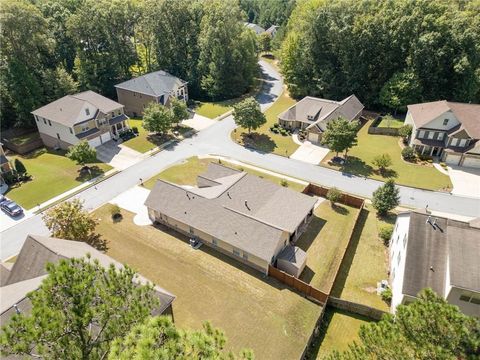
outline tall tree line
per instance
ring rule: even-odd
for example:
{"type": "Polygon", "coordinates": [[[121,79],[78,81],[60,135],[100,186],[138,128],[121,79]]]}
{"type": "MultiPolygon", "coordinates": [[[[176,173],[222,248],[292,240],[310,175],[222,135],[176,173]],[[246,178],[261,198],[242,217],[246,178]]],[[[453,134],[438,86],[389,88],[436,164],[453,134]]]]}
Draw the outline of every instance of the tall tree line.
{"type": "Polygon", "coordinates": [[[429,1],[421,0],[372,1],[368,0],[305,0],[296,7],[288,22],[288,34],[282,45],[282,57],[283,71],[291,94],[297,97],[308,95],[339,99],[354,93],[368,106],[403,111],[408,103],[445,99],[466,102],[478,102],[480,98],[480,17],[478,11],[480,4],[478,0],[467,2],[452,0],[429,1]]]}
{"type": "Polygon", "coordinates": [[[235,0],[39,0],[31,2],[26,0],[0,0],[0,12],[2,53],[0,59],[0,87],[1,105],[0,120],[3,128],[14,126],[27,126],[33,123],[31,111],[66,94],[81,90],[90,89],[115,99],[115,84],[140,74],[163,69],[189,82],[189,94],[195,98],[216,100],[239,96],[249,89],[256,74],[256,39],[252,32],[243,26],[246,16],[235,0]]]}

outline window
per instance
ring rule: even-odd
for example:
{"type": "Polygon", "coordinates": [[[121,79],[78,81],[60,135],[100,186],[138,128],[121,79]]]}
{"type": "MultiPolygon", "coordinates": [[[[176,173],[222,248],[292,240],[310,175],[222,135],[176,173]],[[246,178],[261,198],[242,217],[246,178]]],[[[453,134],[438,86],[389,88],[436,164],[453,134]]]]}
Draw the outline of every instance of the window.
{"type": "Polygon", "coordinates": [[[51,122],[52,121],[48,120],[49,126],[52,126],[51,122]]]}
{"type": "Polygon", "coordinates": [[[457,138],[452,138],[450,145],[453,146],[457,146],[458,140],[457,138]]]}
{"type": "Polygon", "coordinates": [[[88,117],[90,114],[89,108],[85,108],[85,112],[88,117]]]}
{"type": "Polygon", "coordinates": [[[73,134],[73,129],[71,128],[69,128],[70,133],[73,134]]]}
{"type": "Polygon", "coordinates": [[[423,139],[424,138],[429,138],[430,131],[425,131],[423,139]]]}
{"type": "Polygon", "coordinates": [[[438,140],[443,140],[444,136],[444,133],[442,132],[440,132],[438,136],[438,140]]]}
{"type": "Polygon", "coordinates": [[[466,139],[461,139],[459,142],[458,146],[463,147],[466,145],[466,139]]]}
{"type": "Polygon", "coordinates": [[[82,125],[81,130],[81,132],[84,132],[89,130],[89,126],[87,125],[82,125]]]}
{"type": "Polygon", "coordinates": [[[418,134],[418,138],[423,138],[425,133],[425,131],[421,130],[420,130],[418,134]]]}
{"type": "Polygon", "coordinates": [[[212,238],[212,243],[214,246],[218,246],[218,240],[216,238],[212,238]]]}
{"type": "Polygon", "coordinates": [[[446,126],[448,124],[449,120],[450,119],[444,119],[443,122],[443,126],[446,126]]]}
{"type": "Polygon", "coordinates": [[[45,125],[47,124],[46,120],[47,119],[43,118],[43,121],[45,125]]]}
{"type": "Polygon", "coordinates": [[[469,294],[463,294],[460,296],[460,300],[466,302],[472,303],[475,304],[480,305],[480,297],[473,296],[469,294]]]}
{"type": "Polygon", "coordinates": [[[233,254],[236,256],[240,257],[240,251],[236,249],[233,249],[233,254]]]}
{"type": "Polygon", "coordinates": [[[403,244],[404,248],[405,248],[407,240],[407,235],[406,234],[404,235],[403,244]]]}
{"type": "Polygon", "coordinates": [[[401,254],[399,251],[397,258],[397,264],[398,266],[401,260],[401,254]]]}
{"type": "Polygon", "coordinates": [[[37,122],[39,122],[39,117],[37,116],[35,116],[37,122]]]}
{"type": "Polygon", "coordinates": [[[243,259],[248,260],[248,254],[244,252],[243,255],[243,259]]]}

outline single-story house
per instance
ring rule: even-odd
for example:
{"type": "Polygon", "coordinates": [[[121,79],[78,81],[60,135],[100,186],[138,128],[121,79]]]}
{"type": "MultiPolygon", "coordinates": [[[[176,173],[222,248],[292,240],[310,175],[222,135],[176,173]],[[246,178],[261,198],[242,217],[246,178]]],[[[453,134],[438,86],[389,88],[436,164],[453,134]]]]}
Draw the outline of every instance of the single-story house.
{"type": "Polygon", "coordinates": [[[341,101],[336,101],[307,96],[289,108],[278,116],[278,121],[281,126],[288,129],[297,129],[306,131],[308,141],[314,143],[318,143],[321,139],[323,133],[326,129],[327,124],[332,120],[342,117],[349,121],[356,120],[361,116],[364,106],[354,94],[341,101]]]}
{"type": "Polygon", "coordinates": [[[480,218],[467,222],[428,214],[424,211],[413,211],[399,214],[390,241],[389,251],[390,257],[390,281],[392,292],[391,311],[395,312],[396,307],[400,304],[407,304],[415,300],[419,292],[425,288],[430,288],[450,303],[459,307],[461,311],[470,316],[480,316],[480,218]]]}
{"type": "Polygon", "coordinates": [[[44,106],[31,112],[34,116],[43,143],[48,147],[65,149],[81,141],[86,140],[92,147],[96,147],[118,136],[118,133],[128,128],[127,122],[128,118],[124,113],[124,106],[93,91],[87,91],[72,95],[67,95],[44,106]]]}
{"type": "Polygon", "coordinates": [[[412,126],[412,134],[409,140],[409,146],[413,147],[417,152],[423,155],[439,157],[443,161],[450,165],[454,165],[477,168],[480,168],[480,105],[445,101],[439,101],[409,105],[405,123],[412,126]]]}
{"type": "MultiPolygon", "coordinates": [[[[205,174],[197,176],[197,187],[184,187],[161,180],[158,181],[145,202],[151,220],[165,225],[192,238],[197,239],[221,252],[262,272],[267,274],[269,265],[275,265],[279,255],[284,249],[294,243],[306,227],[309,220],[312,216],[316,199],[270,182],[253,175],[215,163],[210,163],[205,174]]],[[[301,257],[299,248],[292,268],[298,268],[293,275],[298,276],[305,265],[306,254],[301,257]]]]}
{"type": "MultiPolygon", "coordinates": [[[[121,269],[123,265],[83,242],[66,240],[29,234],[12,267],[5,263],[0,265],[1,286],[0,307],[0,324],[5,325],[15,313],[31,311],[32,306],[27,294],[38,289],[43,281],[48,275],[46,268],[47,263],[56,263],[63,259],[76,258],[83,258],[89,253],[91,261],[98,260],[102,266],[108,267],[112,264],[121,269]]],[[[161,301],[159,306],[151,315],[169,315],[173,318],[172,303],[176,297],[159,286],[154,286],[156,296],[161,301]]],[[[139,274],[134,281],[140,284],[150,282],[139,274]]]]}
{"type": "Polygon", "coordinates": [[[158,103],[168,107],[173,97],[184,101],[188,101],[188,93],[187,82],[164,71],[155,71],[126,81],[119,84],[115,85],[118,101],[124,105],[126,114],[133,117],[142,116],[144,110],[147,105],[152,102],[158,103]]]}

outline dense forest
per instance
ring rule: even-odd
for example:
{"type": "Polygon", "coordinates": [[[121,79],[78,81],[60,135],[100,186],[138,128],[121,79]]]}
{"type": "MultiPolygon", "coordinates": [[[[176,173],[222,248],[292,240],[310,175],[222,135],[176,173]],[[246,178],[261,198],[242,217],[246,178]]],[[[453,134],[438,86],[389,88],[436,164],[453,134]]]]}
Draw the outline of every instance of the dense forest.
{"type": "Polygon", "coordinates": [[[288,33],[282,45],[281,55],[283,72],[291,94],[296,97],[309,95],[335,99],[341,99],[353,93],[369,107],[405,110],[405,104],[443,99],[465,102],[479,102],[480,96],[480,1],[442,0],[307,0],[299,1],[288,22],[288,33]]]}
{"type": "Polygon", "coordinates": [[[0,4],[0,10],[2,55],[0,61],[0,77],[1,117],[2,128],[32,124],[33,118],[29,113],[36,108],[69,93],[79,90],[91,89],[111,98],[116,98],[114,85],[133,76],[160,69],[165,70],[189,82],[189,93],[193,98],[220,100],[240,96],[251,86],[257,71],[255,34],[242,25],[247,18],[237,1],[209,0],[91,0],[3,0],[0,4]]]}

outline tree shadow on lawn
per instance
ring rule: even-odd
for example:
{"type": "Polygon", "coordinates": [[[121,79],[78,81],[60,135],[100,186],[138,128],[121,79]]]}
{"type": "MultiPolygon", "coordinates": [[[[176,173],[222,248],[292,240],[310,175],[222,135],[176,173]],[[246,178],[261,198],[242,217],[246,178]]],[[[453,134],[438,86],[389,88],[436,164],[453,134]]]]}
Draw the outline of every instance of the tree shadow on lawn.
{"type": "Polygon", "coordinates": [[[62,156],[62,157],[66,155],[66,151],[61,149],[57,150],[51,149],[43,148],[36,149],[26,154],[20,155],[19,156],[20,158],[31,159],[35,159],[42,155],[47,154],[49,154],[57,156],[62,156]]]}
{"type": "Polygon", "coordinates": [[[258,150],[269,153],[273,152],[277,146],[275,142],[269,136],[265,134],[261,134],[257,132],[253,132],[249,134],[245,132],[241,134],[242,141],[244,146],[248,148],[252,148],[258,150]]]}
{"type": "Polygon", "coordinates": [[[394,225],[396,221],[397,215],[393,213],[389,212],[385,215],[379,215],[377,212],[377,219],[378,219],[387,223],[390,225],[394,225]]]}
{"type": "Polygon", "coordinates": [[[343,215],[348,215],[350,211],[345,207],[338,204],[334,204],[333,203],[332,208],[336,213],[343,215]]]}
{"type": "Polygon", "coordinates": [[[382,170],[374,170],[373,173],[380,176],[384,178],[394,178],[398,177],[398,173],[395,170],[391,169],[386,169],[382,170]]]}
{"type": "Polygon", "coordinates": [[[315,240],[322,229],[325,225],[327,221],[319,217],[314,214],[312,219],[308,225],[307,230],[303,233],[295,244],[295,245],[299,247],[306,252],[315,240]]]}
{"type": "Polygon", "coordinates": [[[148,139],[146,140],[152,143],[156,146],[159,146],[163,144],[168,141],[175,139],[176,138],[172,135],[174,134],[148,134],[146,138],[148,139]]]}
{"type": "Polygon", "coordinates": [[[364,227],[369,214],[368,210],[364,208],[361,211],[356,225],[353,232],[353,235],[345,253],[345,255],[341,264],[333,285],[331,291],[331,295],[335,297],[340,297],[345,285],[359,242],[364,227]]]}
{"type": "Polygon", "coordinates": [[[75,179],[76,181],[83,182],[88,181],[105,173],[105,171],[98,166],[96,165],[92,165],[87,167],[87,166],[83,167],[78,170],[78,175],[75,179]]]}
{"type": "Polygon", "coordinates": [[[348,156],[347,160],[342,166],[329,160],[328,164],[331,166],[337,167],[340,171],[351,174],[359,176],[367,177],[371,176],[374,171],[372,167],[359,158],[354,156],[348,156]]]}

